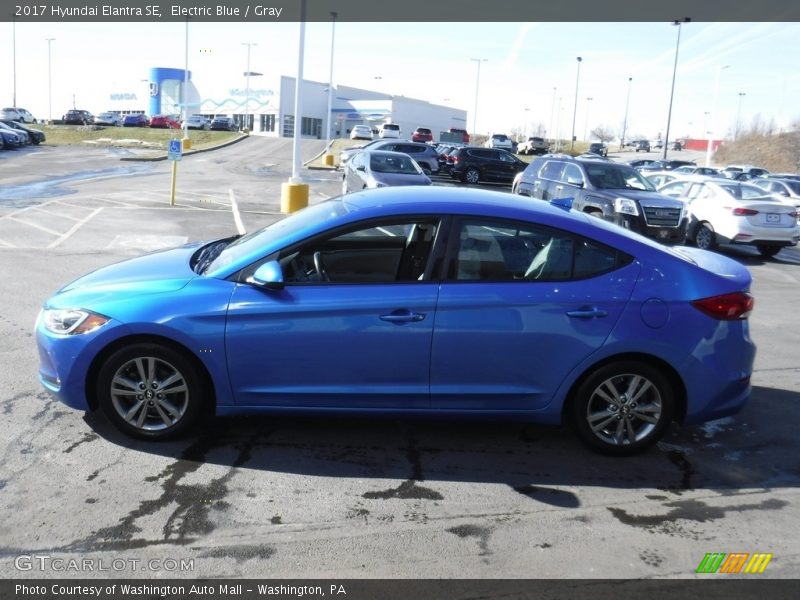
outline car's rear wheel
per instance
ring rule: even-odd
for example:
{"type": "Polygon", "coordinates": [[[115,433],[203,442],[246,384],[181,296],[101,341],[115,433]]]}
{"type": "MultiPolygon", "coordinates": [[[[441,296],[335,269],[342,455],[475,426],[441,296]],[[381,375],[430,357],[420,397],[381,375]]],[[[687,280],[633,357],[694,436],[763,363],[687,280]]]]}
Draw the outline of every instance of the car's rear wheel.
{"type": "Polygon", "coordinates": [[[99,406],[116,427],[131,436],[147,439],[164,439],[174,437],[187,431],[200,415],[204,401],[204,395],[200,380],[191,362],[181,353],[169,347],[153,343],[140,343],[123,348],[112,354],[100,368],[97,381],[97,398],[99,406]]]}
{"type": "Polygon", "coordinates": [[[469,184],[477,184],[480,179],[480,175],[479,170],[471,167],[466,170],[464,177],[465,182],[469,184]]]}
{"type": "Polygon", "coordinates": [[[782,248],[778,246],[764,245],[757,245],[756,247],[760,255],[767,257],[774,257],[782,248]]]}
{"type": "Polygon", "coordinates": [[[697,247],[706,250],[713,250],[717,248],[717,243],[716,234],[710,224],[704,221],[703,223],[699,224],[695,233],[694,240],[697,247]]]}
{"type": "Polygon", "coordinates": [[[673,386],[660,370],[644,362],[625,360],[603,366],[583,381],[574,394],[569,409],[572,423],[582,442],[594,450],[609,455],[630,455],[649,447],[661,438],[672,419],[675,403],[673,386]]]}

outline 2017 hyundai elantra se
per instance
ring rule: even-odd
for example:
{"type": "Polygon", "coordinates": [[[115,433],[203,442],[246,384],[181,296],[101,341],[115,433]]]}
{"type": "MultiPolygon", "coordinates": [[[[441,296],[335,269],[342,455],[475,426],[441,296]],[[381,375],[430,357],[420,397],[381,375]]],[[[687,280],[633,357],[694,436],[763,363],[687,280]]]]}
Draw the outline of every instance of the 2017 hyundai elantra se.
{"type": "Polygon", "coordinates": [[[746,320],[753,306],[748,269],[727,257],[694,248],[667,248],[599,219],[542,202],[491,191],[425,187],[393,187],[354,193],[307,208],[249,235],[158,252],[105,267],[68,284],[45,302],[36,324],[41,383],[65,404],[83,411],[101,409],[118,428],[134,436],[159,440],[191,429],[207,408],[222,416],[239,413],[313,413],[495,417],[552,423],[569,422],[588,446],[609,454],[630,454],[657,442],[671,422],[695,423],[736,413],[748,399],[755,351],[746,320]]]}

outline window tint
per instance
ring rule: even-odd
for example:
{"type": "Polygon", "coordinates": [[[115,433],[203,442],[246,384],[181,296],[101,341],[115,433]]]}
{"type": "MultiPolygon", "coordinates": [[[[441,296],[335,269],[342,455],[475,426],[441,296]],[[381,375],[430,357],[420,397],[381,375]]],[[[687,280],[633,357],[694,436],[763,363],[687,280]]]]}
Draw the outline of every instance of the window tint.
{"type": "Polygon", "coordinates": [[[540,172],[539,176],[544,179],[547,179],[555,181],[559,181],[561,172],[563,168],[563,163],[556,161],[548,161],[544,166],[540,172]]]}
{"type": "Polygon", "coordinates": [[[329,237],[317,238],[298,247],[283,251],[278,259],[281,265],[286,283],[360,283],[371,284],[416,281],[422,279],[432,250],[439,221],[427,219],[409,219],[375,223],[329,237]]]}
{"type": "Polygon", "coordinates": [[[463,221],[460,227],[457,253],[451,265],[449,278],[463,281],[558,281],[588,278],[611,270],[622,263],[621,256],[617,251],[578,236],[525,223],[514,224],[480,220],[463,221]]]}
{"type": "Polygon", "coordinates": [[[567,163],[564,168],[561,178],[562,181],[570,185],[581,185],[583,182],[583,176],[581,170],[575,165],[571,163],[567,163]]]}

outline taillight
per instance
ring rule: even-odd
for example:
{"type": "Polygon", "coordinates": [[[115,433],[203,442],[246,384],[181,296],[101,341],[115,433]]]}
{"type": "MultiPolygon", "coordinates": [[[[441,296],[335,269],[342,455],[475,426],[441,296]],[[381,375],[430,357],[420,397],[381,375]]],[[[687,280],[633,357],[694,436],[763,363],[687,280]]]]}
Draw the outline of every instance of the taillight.
{"type": "Polygon", "coordinates": [[[697,300],[690,302],[694,307],[713,318],[721,320],[735,320],[746,319],[753,310],[754,302],[754,298],[749,294],[745,292],[736,292],[697,300]]]}
{"type": "Polygon", "coordinates": [[[753,209],[741,208],[734,208],[732,212],[733,216],[750,216],[757,215],[758,211],[753,209]]]}
{"type": "MultiPolygon", "coordinates": [[[[452,157],[452,162],[455,164],[459,162],[459,158],[457,155],[452,157]]],[[[450,157],[448,157],[448,162],[450,162],[450,157]]]]}

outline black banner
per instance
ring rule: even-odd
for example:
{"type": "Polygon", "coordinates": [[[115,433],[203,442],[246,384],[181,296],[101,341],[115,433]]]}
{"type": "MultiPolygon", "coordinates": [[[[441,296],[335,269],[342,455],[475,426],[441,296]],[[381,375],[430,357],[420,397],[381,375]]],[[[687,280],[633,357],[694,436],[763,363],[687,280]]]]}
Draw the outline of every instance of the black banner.
{"type": "Polygon", "coordinates": [[[583,598],[620,600],[645,597],[649,600],[684,598],[696,598],[704,600],[725,599],[794,600],[800,593],[798,580],[767,580],[757,577],[744,579],[731,576],[726,578],[679,580],[380,580],[294,580],[274,579],[216,580],[13,580],[0,581],[0,597],[4,600],[198,600],[202,599],[265,600],[315,599],[319,598],[357,600],[472,600],[497,598],[507,600],[546,600],[583,598]]]}
{"type": "Polygon", "coordinates": [[[426,0],[403,0],[399,2],[372,0],[291,0],[269,0],[263,3],[249,0],[10,0],[4,0],[0,20],[27,22],[137,22],[199,21],[218,22],[289,22],[303,20],[310,22],[331,21],[331,12],[335,10],[338,21],[353,22],[666,22],[688,18],[695,21],[717,22],[724,21],[739,22],[800,21],[800,3],[796,0],[760,0],[756,2],[738,2],[731,0],[672,0],[665,2],[626,0],[448,0],[437,2],[426,0]]]}

